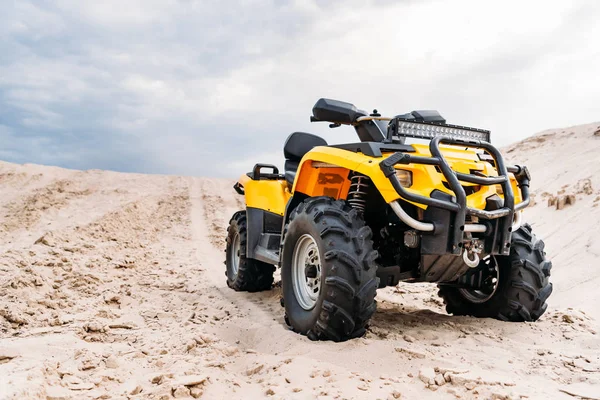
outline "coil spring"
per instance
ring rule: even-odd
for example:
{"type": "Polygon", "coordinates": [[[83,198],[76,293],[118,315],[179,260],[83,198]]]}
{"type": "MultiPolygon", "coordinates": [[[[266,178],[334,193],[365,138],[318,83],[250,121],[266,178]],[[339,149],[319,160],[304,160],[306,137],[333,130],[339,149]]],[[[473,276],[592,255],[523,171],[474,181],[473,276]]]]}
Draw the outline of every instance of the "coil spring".
{"type": "Polygon", "coordinates": [[[370,182],[370,178],[364,175],[356,174],[351,177],[351,183],[348,194],[348,203],[362,215],[366,209],[367,197],[367,190],[369,186],[370,182]]]}

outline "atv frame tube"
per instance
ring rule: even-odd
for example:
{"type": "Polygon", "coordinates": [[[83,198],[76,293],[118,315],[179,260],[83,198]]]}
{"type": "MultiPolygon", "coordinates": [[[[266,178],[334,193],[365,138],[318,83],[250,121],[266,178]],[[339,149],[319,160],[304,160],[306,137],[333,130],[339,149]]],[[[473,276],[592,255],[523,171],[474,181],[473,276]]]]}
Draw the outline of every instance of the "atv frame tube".
{"type": "Polygon", "coordinates": [[[416,230],[429,232],[434,231],[435,227],[433,223],[422,222],[415,219],[408,215],[401,206],[398,201],[394,201],[390,203],[392,209],[402,222],[416,230]]]}
{"type": "MultiPolygon", "coordinates": [[[[444,209],[454,213],[453,233],[450,245],[453,254],[460,254],[464,232],[480,232],[480,227],[465,226],[466,216],[470,215],[489,220],[503,218],[500,228],[499,254],[506,255],[510,253],[510,242],[514,213],[529,205],[529,173],[525,167],[510,167],[510,171],[514,173],[522,193],[522,202],[515,208],[513,188],[510,183],[509,171],[500,152],[494,146],[487,142],[475,140],[471,141],[442,137],[435,137],[430,141],[429,148],[432,157],[412,156],[408,153],[400,152],[395,153],[378,164],[396,191],[403,199],[413,202],[444,209]],[[395,164],[413,164],[438,165],[455,197],[454,201],[450,201],[423,196],[412,193],[403,187],[395,173],[395,164]],[[440,144],[446,144],[485,150],[492,158],[498,171],[499,177],[486,177],[454,172],[440,150],[440,144]],[[488,186],[501,184],[504,196],[504,206],[492,211],[474,209],[467,207],[465,191],[460,181],[488,186]]],[[[396,211],[397,206],[391,205],[395,213],[408,225],[417,229],[412,222],[423,222],[406,220],[396,211]]],[[[428,225],[423,225],[429,229],[428,225]]]]}

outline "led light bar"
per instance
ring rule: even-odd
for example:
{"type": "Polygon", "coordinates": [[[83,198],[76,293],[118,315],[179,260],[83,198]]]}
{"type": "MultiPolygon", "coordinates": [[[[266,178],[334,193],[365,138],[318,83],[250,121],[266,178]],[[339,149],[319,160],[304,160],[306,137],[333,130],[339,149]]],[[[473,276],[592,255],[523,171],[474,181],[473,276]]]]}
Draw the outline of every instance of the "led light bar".
{"type": "Polygon", "coordinates": [[[474,140],[490,142],[490,131],[473,128],[444,124],[421,122],[408,121],[401,118],[395,118],[390,124],[389,129],[393,129],[392,136],[397,136],[418,138],[425,139],[432,139],[439,136],[453,139],[474,140]]]}

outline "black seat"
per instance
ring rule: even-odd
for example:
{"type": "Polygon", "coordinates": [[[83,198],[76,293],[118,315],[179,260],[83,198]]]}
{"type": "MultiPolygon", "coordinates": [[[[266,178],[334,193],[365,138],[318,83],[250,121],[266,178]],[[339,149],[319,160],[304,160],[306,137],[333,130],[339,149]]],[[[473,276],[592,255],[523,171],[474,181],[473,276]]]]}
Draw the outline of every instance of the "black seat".
{"type": "Polygon", "coordinates": [[[284,166],[285,178],[289,185],[293,185],[297,170],[299,166],[299,163],[304,155],[313,148],[317,146],[327,146],[327,142],[323,138],[309,133],[299,132],[293,132],[287,139],[284,145],[284,155],[286,160],[284,166]]]}

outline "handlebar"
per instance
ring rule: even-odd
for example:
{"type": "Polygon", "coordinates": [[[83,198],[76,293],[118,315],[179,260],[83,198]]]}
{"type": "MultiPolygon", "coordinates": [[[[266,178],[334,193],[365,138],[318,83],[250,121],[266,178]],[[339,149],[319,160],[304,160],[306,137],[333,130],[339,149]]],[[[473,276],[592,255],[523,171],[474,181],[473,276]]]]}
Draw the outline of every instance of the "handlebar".
{"type": "Polygon", "coordinates": [[[356,119],[356,122],[368,121],[377,120],[385,121],[389,121],[393,120],[393,118],[380,116],[364,116],[356,119]]]}

